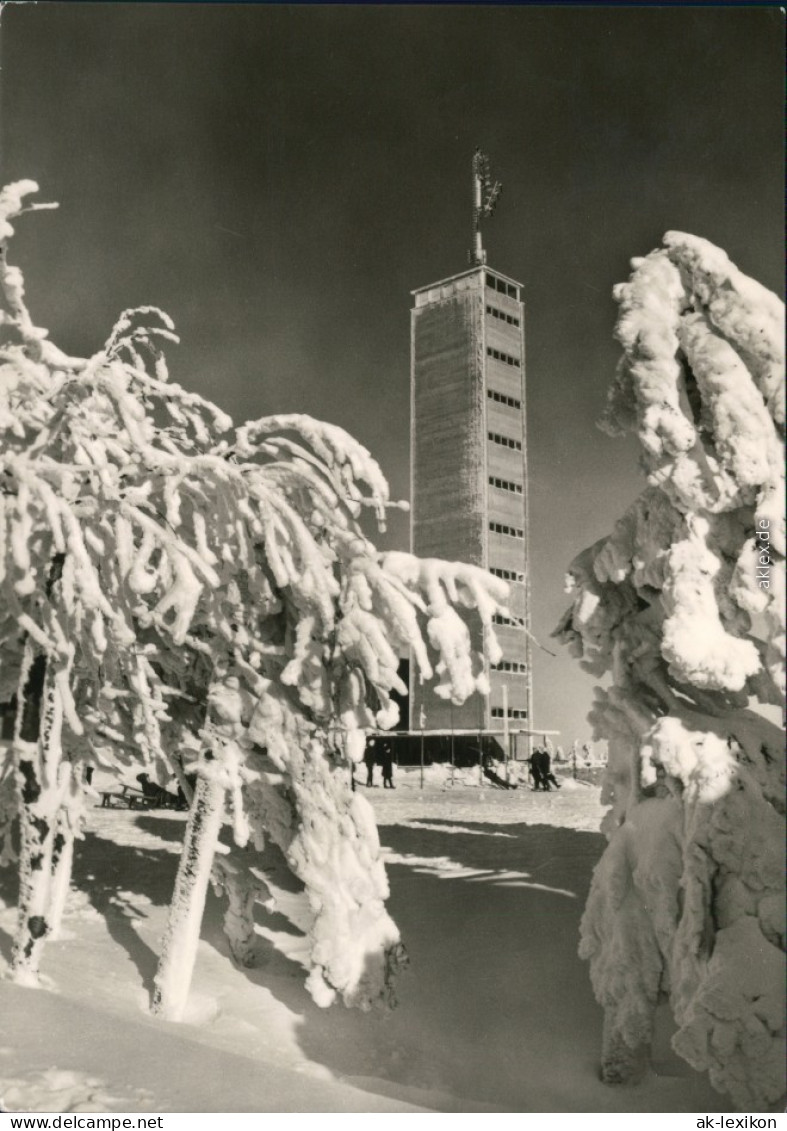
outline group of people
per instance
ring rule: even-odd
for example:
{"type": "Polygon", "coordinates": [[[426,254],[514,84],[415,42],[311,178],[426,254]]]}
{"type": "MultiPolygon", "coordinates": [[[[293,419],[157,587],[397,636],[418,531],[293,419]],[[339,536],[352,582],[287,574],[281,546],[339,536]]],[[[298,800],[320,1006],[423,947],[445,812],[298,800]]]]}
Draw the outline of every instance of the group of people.
{"type": "MultiPolygon", "coordinates": [[[[375,767],[379,765],[382,770],[383,787],[393,789],[393,769],[394,761],[392,741],[388,738],[377,736],[369,739],[364,756],[364,762],[367,773],[365,785],[369,787],[375,786],[374,775],[375,767]]],[[[546,747],[540,746],[535,749],[528,761],[529,773],[533,781],[532,790],[551,791],[552,787],[559,789],[560,784],[551,770],[551,757],[546,747]]],[[[495,783],[506,788],[516,788],[516,784],[501,779],[495,774],[491,753],[478,751],[485,776],[495,783]]],[[[352,789],[356,783],[353,775],[352,789]]]]}
{"type": "Polygon", "coordinates": [[[536,747],[529,759],[529,772],[533,780],[533,790],[550,791],[552,786],[559,789],[560,785],[551,770],[551,757],[546,747],[536,747]]]}
{"type": "Polygon", "coordinates": [[[364,758],[367,771],[366,787],[374,787],[374,769],[377,764],[381,767],[384,788],[395,788],[393,781],[393,769],[394,761],[392,743],[389,738],[371,738],[368,743],[364,758]]]}
{"type": "MultiPolygon", "coordinates": [[[[529,774],[533,782],[533,790],[551,791],[552,786],[558,789],[562,787],[552,772],[551,767],[551,757],[545,746],[535,748],[532,755],[527,760],[529,774]]],[[[484,776],[498,786],[509,789],[517,788],[515,783],[501,778],[495,773],[493,757],[489,751],[485,749],[480,755],[484,776]]]]}

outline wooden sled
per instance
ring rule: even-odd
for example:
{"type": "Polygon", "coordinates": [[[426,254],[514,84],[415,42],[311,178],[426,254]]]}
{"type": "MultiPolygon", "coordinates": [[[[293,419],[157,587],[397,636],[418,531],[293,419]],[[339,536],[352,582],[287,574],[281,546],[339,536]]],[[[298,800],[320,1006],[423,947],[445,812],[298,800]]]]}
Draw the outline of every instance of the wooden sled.
{"type": "Polygon", "coordinates": [[[169,809],[179,809],[177,796],[173,795],[171,800],[146,795],[143,791],[128,785],[122,785],[119,793],[108,791],[101,793],[101,808],[119,808],[149,810],[162,808],[169,809]]]}

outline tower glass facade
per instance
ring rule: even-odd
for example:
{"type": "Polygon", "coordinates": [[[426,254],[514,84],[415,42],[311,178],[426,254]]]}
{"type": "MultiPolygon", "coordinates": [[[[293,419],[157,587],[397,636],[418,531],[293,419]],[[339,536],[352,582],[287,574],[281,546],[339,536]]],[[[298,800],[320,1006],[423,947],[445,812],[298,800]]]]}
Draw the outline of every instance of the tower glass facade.
{"type": "MultiPolygon", "coordinates": [[[[490,697],[474,696],[462,706],[453,706],[411,676],[411,729],[502,729],[506,698],[510,729],[529,727],[532,695],[529,640],[528,499],[525,393],[524,310],[519,283],[481,264],[455,276],[414,291],[411,324],[411,548],[419,557],[440,557],[479,565],[506,579],[511,588],[510,609],[517,623],[495,625],[504,658],[490,674],[490,697]]],[[[473,641],[480,652],[483,639],[473,641]]]]}

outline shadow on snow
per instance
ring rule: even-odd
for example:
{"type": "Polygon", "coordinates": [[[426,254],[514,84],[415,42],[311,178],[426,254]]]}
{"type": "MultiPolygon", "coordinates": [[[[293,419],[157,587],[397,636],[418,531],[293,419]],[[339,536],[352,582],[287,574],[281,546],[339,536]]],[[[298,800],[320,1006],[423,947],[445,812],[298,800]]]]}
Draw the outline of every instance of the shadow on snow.
{"type": "MultiPolygon", "coordinates": [[[[388,907],[401,932],[412,963],[396,985],[400,1005],[392,1012],[317,1008],[304,988],[304,934],[288,914],[257,905],[257,965],[234,978],[232,994],[241,994],[245,979],[265,989],[297,1017],[297,1040],[304,1055],[347,1081],[377,1094],[419,1088],[442,1094],[446,1110],[463,1110],[460,1100],[507,1111],[586,1110],[588,1088],[599,1093],[599,1110],[631,1110],[627,1101],[611,1102],[610,1090],[596,1081],[602,1014],[592,997],[587,968],[577,957],[579,921],[593,869],[605,844],[602,835],[545,825],[506,824],[502,828],[460,819],[434,819],[380,827],[391,891],[388,907]]],[[[153,908],[165,908],[172,892],[179,856],[165,849],[120,845],[90,832],[77,846],[73,881],[105,921],[110,935],[135,966],[144,990],[151,992],[158,954],[137,933],[153,908]]],[[[284,912],[296,904],[301,887],[276,850],[265,850],[264,867],[277,888],[285,892],[284,912]]],[[[224,903],[209,890],[202,930],[202,939],[230,963],[222,928],[224,903]]],[[[134,827],[176,845],[183,839],[183,820],[138,816],[134,827]]],[[[10,897],[13,881],[0,876],[10,897]]]]}

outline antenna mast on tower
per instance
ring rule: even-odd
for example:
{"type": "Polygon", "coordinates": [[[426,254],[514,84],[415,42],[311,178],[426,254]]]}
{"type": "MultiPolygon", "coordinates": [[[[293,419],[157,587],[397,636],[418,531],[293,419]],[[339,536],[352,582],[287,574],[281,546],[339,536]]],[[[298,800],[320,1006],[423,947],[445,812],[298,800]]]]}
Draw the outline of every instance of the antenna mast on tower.
{"type": "Polygon", "coordinates": [[[476,148],[473,159],[473,246],[468,255],[472,266],[480,266],[486,264],[486,254],[482,242],[481,224],[483,220],[490,218],[494,212],[502,187],[500,181],[491,181],[489,157],[476,148]]]}

